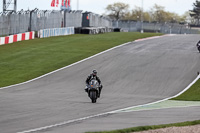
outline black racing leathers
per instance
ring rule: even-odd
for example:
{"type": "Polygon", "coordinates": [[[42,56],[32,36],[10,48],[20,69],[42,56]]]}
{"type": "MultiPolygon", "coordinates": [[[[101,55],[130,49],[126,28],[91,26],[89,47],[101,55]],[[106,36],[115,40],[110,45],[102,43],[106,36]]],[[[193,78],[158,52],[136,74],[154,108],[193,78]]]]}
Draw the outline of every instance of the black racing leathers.
{"type": "Polygon", "coordinates": [[[88,85],[91,79],[96,79],[99,83],[100,85],[101,83],[101,82],[98,76],[95,76],[91,74],[92,75],[88,76],[88,78],[86,80],[86,84],[88,85]]]}
{"type": "MultiPolygon", "coordinates": [[[[96,76],[92,74],[89,76],[88,77],[86,80],[86,85],[89,85],[89,83],[92,79],[96,79],[98,82],[100,86],[99,88],[99,92],[98,97],[100,97],[101,91],[103,87],[101,84],[101,81],[98,76],[96,76]]],[[[88,88],[86,88],[85,91],[88,92],[88,88]]]]}

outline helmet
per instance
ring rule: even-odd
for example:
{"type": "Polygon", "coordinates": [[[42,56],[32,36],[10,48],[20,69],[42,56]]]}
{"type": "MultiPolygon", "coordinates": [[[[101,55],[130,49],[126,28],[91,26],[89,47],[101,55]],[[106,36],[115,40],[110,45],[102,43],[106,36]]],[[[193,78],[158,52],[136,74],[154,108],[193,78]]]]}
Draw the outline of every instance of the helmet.
{"type": "Polygon", "coordinates": [[[97,73],[96,69],[95,71],[94,69],[92,72],[93,75],[96,75],[97,73]]]}

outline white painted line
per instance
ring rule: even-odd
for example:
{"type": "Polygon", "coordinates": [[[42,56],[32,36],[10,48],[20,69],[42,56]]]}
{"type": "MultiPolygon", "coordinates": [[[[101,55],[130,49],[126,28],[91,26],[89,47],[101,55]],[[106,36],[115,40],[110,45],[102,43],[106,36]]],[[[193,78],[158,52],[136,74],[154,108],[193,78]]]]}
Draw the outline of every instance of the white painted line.
{"type": "MultiPolygon", "coordinates": [[[[125,43],[121,45],[119,45],[115,47],[109,49],[101,52],[99,53],[84,59],[69,65],[64,67],[48,73],[33,79],[17,84],[12,85],[4,87],[1,87],[0,90],[1,90],[17,86],[21,85],[37,80],[47,76],[54,73],[70,67],[85,61],[95,57],[104,53],[108,52],[112,50],[126,45],[132,43],[132,42],[128,42],[126,43],[125,43]]],[[[143,41],[145,40],[152,39],[152,37],[148,37],[150,38],[146,38],[142,40],[138,40],[140,39],[133,41],[134,42],[143,41]]],[[[157,38],[162,37],[164,36],[156,36],[157,38]]]]}
{"type": "Polygon", "coordinates": [[[29,133],[36,132],[49,129],[50,128],[52,128],[65,125],[73,123],[82,121],[88,119],[102,116],[110,114],[109,112],[105,113],[104,113],[91,116],[81,118],[72,120],[66,121],[56,124],[48,126],[38,128],[32,129],[26,131],[18,132],[16,133],[29,133]]]}
{"type": "Polygon", "coordinates": [[[115,113],[127,110],[138,107],[146,106],[151,105],[165,101],[179,96],[189,89],[194,83],[196,83],[197,80],[200,79],[200,75],[198,75],[193,81],[193,82],[188,85],[185,89],[176,95],[168,98],[165,98],[165,99],[154,102],[141,105],[140,105],[129,107],[126,108],[113,111],[109,112],[111,113],[115,113]]]}
{"type": "MultiPolygon", "coordinates": [[[[134,112],[145,111],[157,110],[166,109],[178,108],[182,108],[195,107],[199,107],[199,105],[186,105],[184,106],[170,107],[166,107],[151,109],[146,109],[134,110],[130,110],[122,111],[122,112],[126,112],[126,113],[130,112],[134,112]]],[[[121,113],[121,112],[117,112],[120,113],[121,113]]]]}
{"type": "MultiPolygon", "coordinates": [[[[151,109],[146,109],[134,110],[130,110],[122,111],[122,112],[126,112],[126,113],[130,112],[134,112],[145,111],[158,110],[167,109],[178,108],[182,108],[195,107],[199,107],[199,105],[186,105],[184,106],[170,107],[166,107],[151,109]]],[[[121,112],[117,112],[120,113],[121,113],[121,112]]]]}
{"type": "Polygon", "coordinates": [[[133,108],[145,106],[150,105],[157,103],[159,103],[170,99],[176,97],[180,95],[187,90],[199,79],[200,79],[200,75],[198,75],[196,79],[183,90],[183,91],[176,95],[165,99],[150,103],[142,105],[140,105],[129,107],[122,109],[112,111],[108,112],[95,115],[90,116],[77,119],[66,121],[52,125],[47,126],[33,129],[28,130],[20,132],[16,132],[19,133],[29,133],[36,132],[49,129],[50,128],[54,128],[56,127],[65,125],[73,123],[78,122],[89,119],[93,118],[107,115],[116,113],[120,113],[120,112],[128,110],[133,108]]]}
{"type": "Polygon", "coordinates": [[[191,107],[195,107],[199,106],[200,108],[200,102],[198,101],[184,101],[172,100],[169,100],[155,104],[147,106],[137,107],[139,108],[133,108],[129,110],[121,111],[124,112],[130,112],[139,111],[154,110],[166,109],[177,108],[184,108],[191,107]]]}

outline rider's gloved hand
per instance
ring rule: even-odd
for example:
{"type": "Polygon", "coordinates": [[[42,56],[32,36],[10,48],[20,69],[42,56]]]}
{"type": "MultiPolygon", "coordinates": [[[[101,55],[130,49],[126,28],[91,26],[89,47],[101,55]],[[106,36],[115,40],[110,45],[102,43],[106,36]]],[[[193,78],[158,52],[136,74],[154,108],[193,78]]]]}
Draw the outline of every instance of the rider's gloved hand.
{"type": "Polygon", "coordinates": [[[100,87],[103,88],[103,86],[104,85],[100,84],[100,87]]]}

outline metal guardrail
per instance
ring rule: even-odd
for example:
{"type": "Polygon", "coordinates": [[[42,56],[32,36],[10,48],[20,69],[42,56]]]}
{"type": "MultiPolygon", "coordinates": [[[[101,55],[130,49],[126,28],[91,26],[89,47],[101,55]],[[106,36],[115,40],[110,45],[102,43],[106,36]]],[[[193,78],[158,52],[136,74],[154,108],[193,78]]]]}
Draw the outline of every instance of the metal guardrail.
{"type": "Polygon", "coordinates": [[[38,37],[43,38],[55,36],[58,36],[71,35],[75,33],[74,27],[67,27],[63,28],[58,28],[44,29],[39,31],[38,33],[38,37]]]}
{"type": "MultiPolygon", "coordinates": [[[[163,23],[165,24],[159,23],[150,23],[144,22],[143,25],[143,28],[144,32],[156,32],[168,34],[197,34],[200,32],[197,30],[193,29],[192,30],[190,26],[189,28],[188,26],[175,23],[163,23]]],[[[116,28],[121,28],[121,30],[129,31],[130,32],[137,31],[141,31],[141,25],[142,23],[139,21],[125,21],[122,20],[118,21],[113,21],[113,27],[116,28]]]]}

